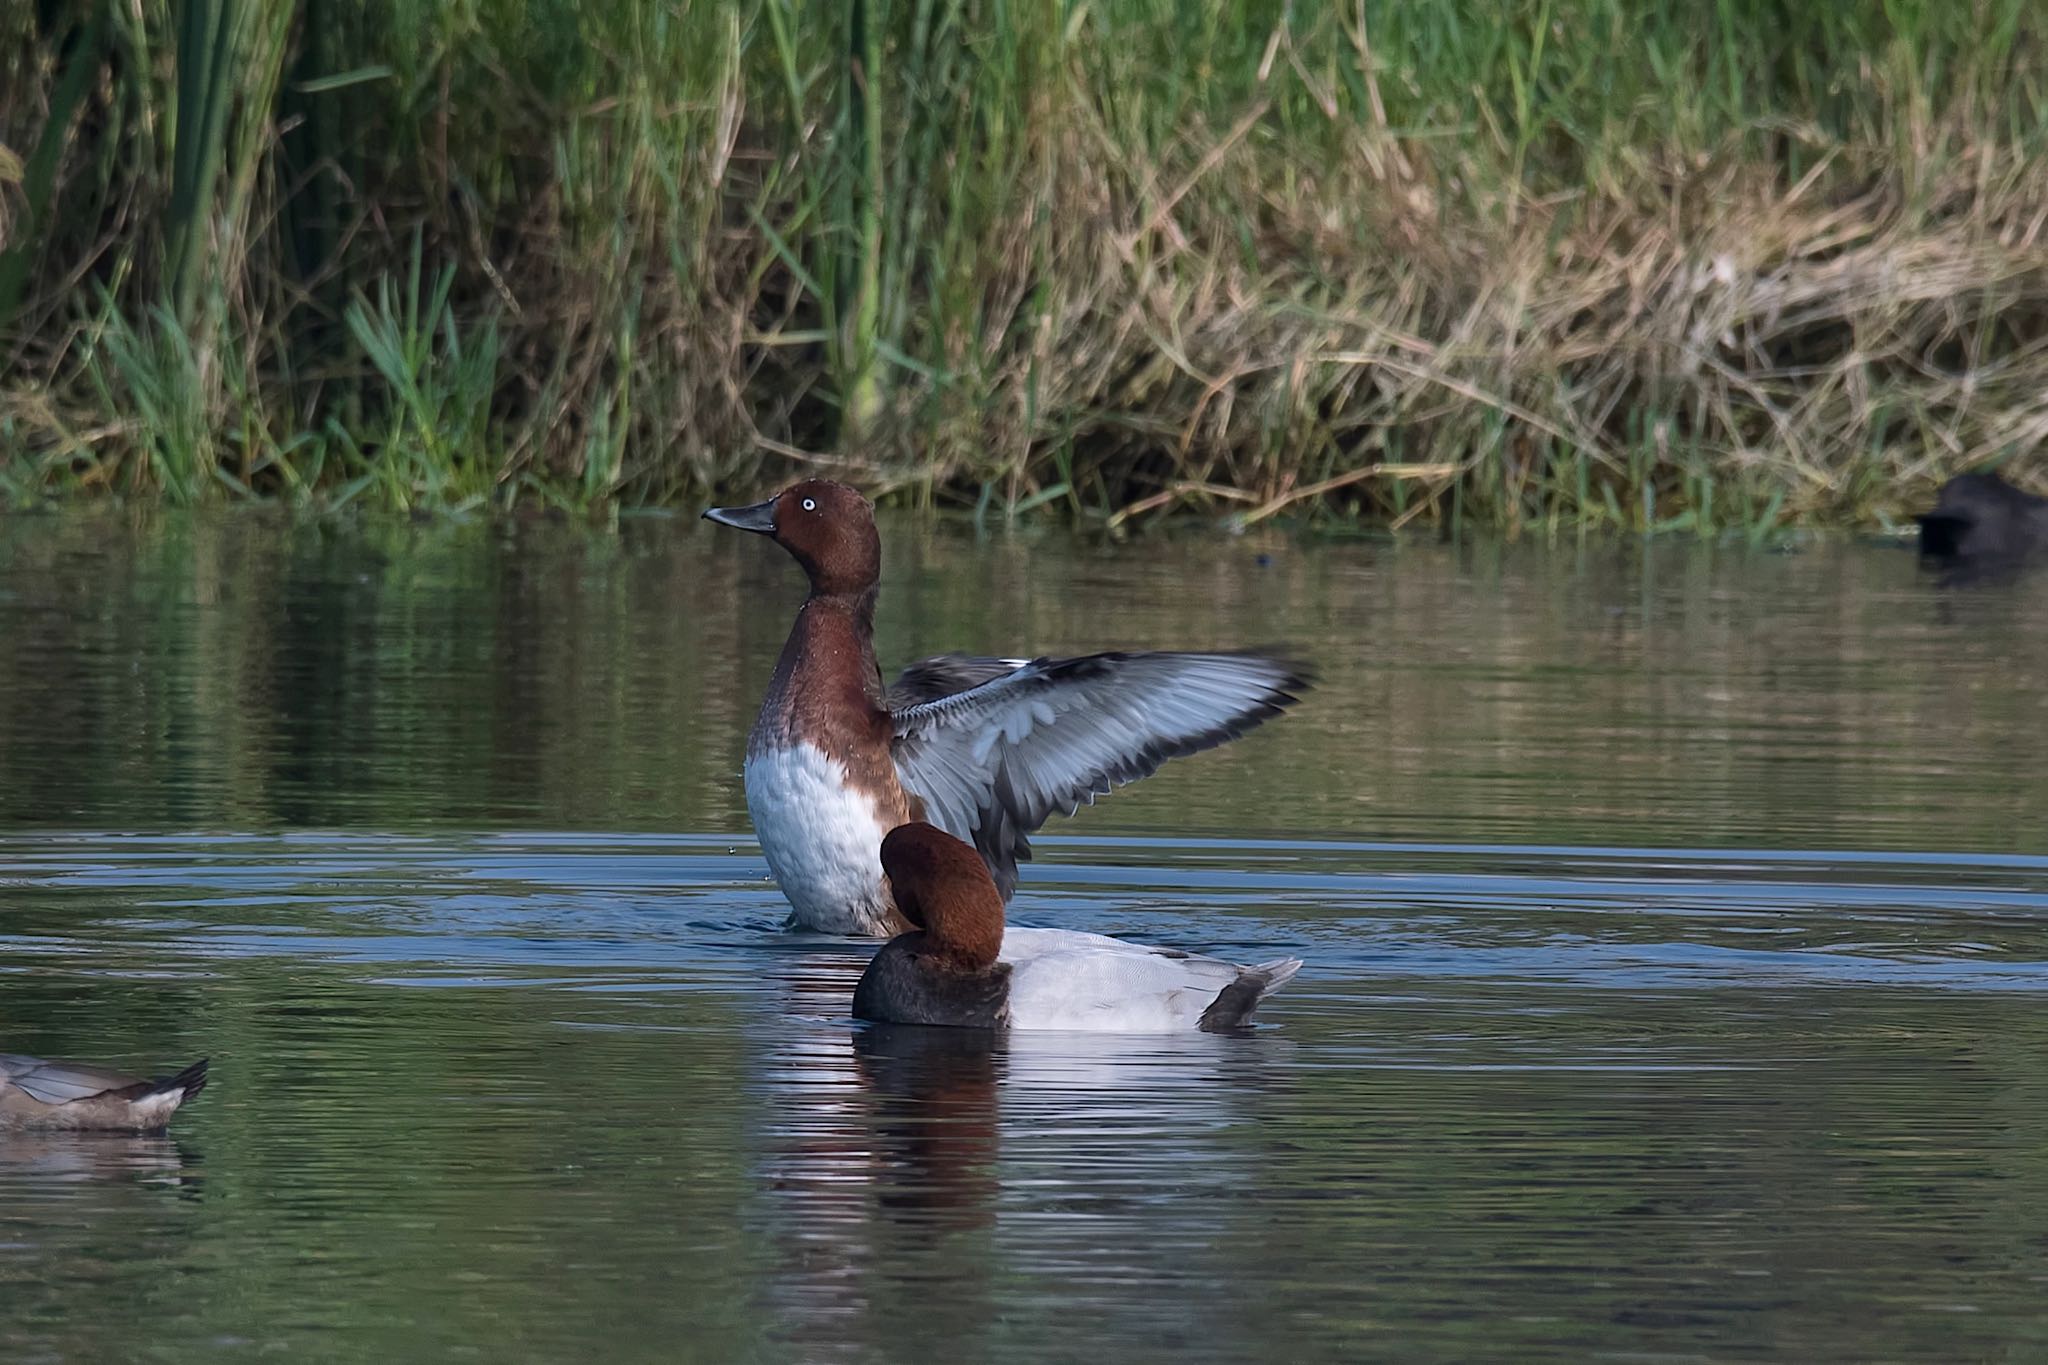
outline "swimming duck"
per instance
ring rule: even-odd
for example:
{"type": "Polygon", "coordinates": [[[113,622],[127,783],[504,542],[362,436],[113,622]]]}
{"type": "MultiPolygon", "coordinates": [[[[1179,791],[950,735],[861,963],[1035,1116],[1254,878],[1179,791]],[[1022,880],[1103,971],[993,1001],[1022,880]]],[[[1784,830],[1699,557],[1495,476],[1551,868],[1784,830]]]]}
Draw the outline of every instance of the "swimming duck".
{"type": "Polygon", "coordinates": [[[1145,1032],[1226,1031],[1247,1024],[1259,1003],[1295,976],[1303,962],[1287,957],[1247,968],[1214,958],[1075,931],[1004,926],[1004,903],[985,863],[974,848],[926,822],[913,822],[891,831],[883,841],[879,857],[893,888],[896,906],[918,929],[895,937],[879,950],[856,986],[852,1013],[862,1020],[1000,1029],[1145,1032]]]}
{"type": "Polygon", "coordinates": [[[146,1131],[162,1128],[181,1105],[202,1090],[206,1084],[208,1061],[203,1059],[166,1078],[152,1081],[95,1066],[68,1063],[15,1054],[0,1054],[0,1132],[12,1129],[146,1131]]]}
{"type": "Polygon", "coordinates": [[[2018,567],[2027,557],[2048,544],[2048,499],[2028,494],[1994,473],[1965,473],[1950,480],[1941,490],[1934,510],[1919,517],[1921,556],[1955,568],[1981,570],[2018,567]]]}
{"type": "Polygon", "coordinates": [[[914,663],[886,690],[873,650],[872,628],[880,566],[880,542],[871,504],[853,488],[827,480],[806,480],[759,504],[705,511],[712,522],[771,537],[798,561],[811,587],[777,663],[748,742],[744,779],[748,808],[764,854],[801,927],[835,933],[891,935],[910,927],[891,903],[876,851],[886,831],[920,818],[974,843],[1005,900],[1015,887],[1017,862],[1031,856],[1027,839],[1055,810],[1070,814],[1113,788],[1151,774],[1166,760],[1222,744],[1286,709],[1309,682],[1300,665],[1258,652],[1108,652],[1073,658],[1004,659],[950,655],[914,663]]]}

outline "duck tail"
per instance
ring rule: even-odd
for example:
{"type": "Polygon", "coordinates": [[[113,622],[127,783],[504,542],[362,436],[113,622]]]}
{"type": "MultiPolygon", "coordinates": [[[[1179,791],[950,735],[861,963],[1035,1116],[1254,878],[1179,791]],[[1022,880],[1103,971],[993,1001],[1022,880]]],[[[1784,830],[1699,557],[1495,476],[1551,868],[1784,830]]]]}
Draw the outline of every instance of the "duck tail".
{"type": "Polygon", "coordinates": [[[203,1058],[173,1075],[153,1082],[139,1099],[147,1099],[175,1093],[180,1104],[205,1088],[210,1059],[203,1058]]]}
{"type": "Polygon", "coordinates": [[[1222,1032],[1241,1027],[1248,1023],[1260,1003],[1294,977],[1304,964],[1299,958],[1284,958],[1242,969],[1236,979],[1224,988],[1205,1010],[1199,1022],[1201,1031],[1222,1032]]]}

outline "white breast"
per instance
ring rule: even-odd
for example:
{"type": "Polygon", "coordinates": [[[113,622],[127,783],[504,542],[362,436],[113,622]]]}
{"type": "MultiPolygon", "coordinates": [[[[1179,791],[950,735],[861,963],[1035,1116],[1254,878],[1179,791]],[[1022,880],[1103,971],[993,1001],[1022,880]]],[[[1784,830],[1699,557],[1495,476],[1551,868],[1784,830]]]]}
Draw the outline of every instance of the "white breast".
{"type": "Polygon", "coordinates": [[[871,935],[889,932],[883,897],[879,848],[886,829],[872,799],[847,784],[845,767],[808,743],[749,754],[743,772],[749,814],[771,871],[794,908],[796,923],[820,932],[871,935]]]}

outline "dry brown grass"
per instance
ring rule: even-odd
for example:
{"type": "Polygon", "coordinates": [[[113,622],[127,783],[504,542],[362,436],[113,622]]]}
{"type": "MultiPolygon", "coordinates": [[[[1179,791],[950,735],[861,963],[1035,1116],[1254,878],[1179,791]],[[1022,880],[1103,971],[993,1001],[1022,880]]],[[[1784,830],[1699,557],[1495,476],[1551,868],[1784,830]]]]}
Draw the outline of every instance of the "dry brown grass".
{"type": "MultiPolygon", "coordinates": [[[[61,74],[56,49],[13,62],[0,120],[0,219],[35,266],[8,333],[0,392],[0,491],[113,490],[197,498],[215,490],[412,505],[685,501],[829,469],[883,492],[1013,514],[1055,509],[1120,526],[1179,511],[1706,529],[1895,519],[1955,470],[2027,454],[2048,436],[2048,173],[2025,124],[2028,32],[2005,26],[1995,52],[1953,54],[1953,107],[1936,118],[1900,42],[1866,61],[1856,101],[1825,130],[1802,108],[1722,108],[1692,85],[1630,95],[1511,99],[1440,53],[1439,86],[1484,95],[1462,131],[1432,122],[1470,110],[1373,46],[1357,16],[1259,19],[1225,79],[1159,89],[1159,54],[1027,26],[997,45],[913,34],[867,56],[903,121],[880,158],[866,156],[844,41],[769,0],[696,16],[677,37],[636,8],[579,19],[591,53],[480,25],[386,77],[345,87],[347,120],[284,80],[286,0],[262,0],[247,89],[287,94],[237,105],[213,227],[218,267],[192,307],[162,311],[163,67],[124,93],[112,65],[82,107],[50,204],[29,215],[22,168],[61,74]],[[847,420],[862,375],[876,376],[874,413],[847,420]]],[[[1539,46],[1519,57],[1567,90],[1610,68],[1539,46]]],[[[1128,32],[1189,54],[1196,39],[1132,0],[1128,32]]],[[[163,0],[145,0],[126,41],[140,45],[170,20],[163,0]]],[[[1618,0],[1571,0],[1601,24],[1631,21],[1618,0]]],[[[431,31],[442,10],[388,0],[431,31]]]]}

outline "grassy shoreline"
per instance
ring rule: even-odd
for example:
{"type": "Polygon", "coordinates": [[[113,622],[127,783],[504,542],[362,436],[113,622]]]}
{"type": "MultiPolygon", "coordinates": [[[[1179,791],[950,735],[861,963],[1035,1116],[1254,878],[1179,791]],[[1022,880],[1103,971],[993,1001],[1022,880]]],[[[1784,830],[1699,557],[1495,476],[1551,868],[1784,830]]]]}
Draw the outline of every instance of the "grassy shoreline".
{"type": "Polygon", "coordinates": [[[12,7],[0,36],[0,501],[108,491],[180,502],[239,496],[412,507],[690,503],[825,470],[900,500],[1122,525],[1185,510],[1483,524],[1763,530],[1895,520],[1958,469],[2030,457],[2048,431],[2048,21],[2026,0],[1808,7],[1741,0],[1681,11],[1644,0],[1542,0],[1505,6],[1029,4],[894,0],[825,13],[774,0],[707,6],[415,0],[192,0],[12,7]]]}

